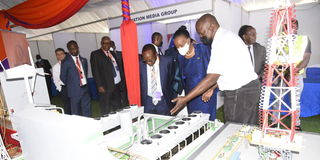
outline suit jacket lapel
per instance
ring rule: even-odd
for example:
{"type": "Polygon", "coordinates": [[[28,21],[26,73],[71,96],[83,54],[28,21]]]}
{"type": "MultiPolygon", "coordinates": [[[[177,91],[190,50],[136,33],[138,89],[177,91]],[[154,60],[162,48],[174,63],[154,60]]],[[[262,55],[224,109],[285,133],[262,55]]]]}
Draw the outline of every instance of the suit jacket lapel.
{"type": "Polygon", "coordinates": [[[257,68],[258,68],[259,64],[258,60],[260,59],[259,55],[260,57],[258,47],[254,44],[253,45],[254,59],[255,64],[254,68],[255,66],[255,72],[257,68]]]}
{"type": "Polygon", "coordinates": [[[98,50],[101,52],[98,54],[102,54],[102,55],[105,59],[110,60],[110,59],[105,53],[102,49],[98,50]]]}
{"type": "Polygon", "coordinates": [[[161,82],[160,82],[162,87],[163,85],[164,87],[164,81],[165,75],[164,71],[165,73],[165,69],[161,67],[165,65],[161,64],[164,62],[162,61],[161,60],[159,56],[159,65],[160,77],[161,82]]]}
{"type": "Polygon", "coordinates": [[[144,82],[143,85],[145,85],[146,91],[148,94],[148,82],[147,73],[148,75],[147,70],[147,64],[140,62],[142,68],[141,69],[142,74],[141,72],[142,77],[139,78],[142,78],[142,82],[144,82]]]}
{"type": "Polygon", "coordinates": [[[85,59],[79,55],[79,56],[81,63],[82,67],[84,71],[85,76],[87,76],[87,64],[85,63],[85,59]]]}

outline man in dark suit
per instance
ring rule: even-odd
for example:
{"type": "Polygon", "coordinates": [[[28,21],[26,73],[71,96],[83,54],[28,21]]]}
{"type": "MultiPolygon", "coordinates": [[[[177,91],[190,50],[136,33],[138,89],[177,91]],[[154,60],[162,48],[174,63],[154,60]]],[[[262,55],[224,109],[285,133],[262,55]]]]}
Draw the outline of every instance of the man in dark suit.
{"type": "Polygon", "coordinates": [[[36,56],[36,62],[35,64],[37,68],[42,68],[44,69],[44,73],[46,73],[45,77],[48,91],[50,99],[52,96],[51,89],[52,79],[52,75],[51,71],[52,67],[50,63],[47,59],[43,59],[39,54],[37,55],[36,56]]]}
{"type": "Polygon", "coordinates": [[[151,37],[152,43],[154,46],[158,55],[164,55],[162,51],[161,52],[161,48],[163,44],[163,39],[162,35],[158,32],[154,32],[151,37]]]}
{"type": "Polygon", "coordinates": [[[67,55],[65,59],[62,61],[61,68],[60,78],[62,82],[66,85],[67,89],[68,95],[70,99],[71,110],[71,114],[76,115],[80,115],[88,117],[91,117],[91,101],[89,93],[89,89],[87,84],[88,66],[87,60],[79,55],[79,49],[78,45],[76,41],[71,40],[67,43],[67,47],[71,55],[67,55]]]}
{"type": "Polygon", "coordinates": [[[168,48],[165,52],[166,57],[167,56],[171,56],[173,61],[173,67],[172,67],[174,75],[172,83],[172,85],[171,85],[175,95],[181,94],[183,90],[182,82],[182,78],[181,73],[179,66],[178,57],[179,52],[178,51],[175,47],[170,47],[172,48],[168,48]]]}
{"type": "Polygon", "coordinates": [[[170,111],[173,106],[170,99],[174,98],[173,95],[173,91],[171,87],[171,83],[173,78],[172,62],[172,58],[169,56],[162,56],[158,55],[155,48],[153,44],[148,44],[143,47],[142,54],[142,59],[140,59],[140,79],[141,91],[142,105],[145,107],[144,110],[145,113],[151,113],[156,114],[169,115],[170,111]]]}
{"type": "Polygon", "coordinates": [[[121,101],[120,89],[121,81],[125,81],[121,78],[119,66],[119,63],[115,57],[114,53],[109,51],[111,46],[111,41],[109,37],[106,36],[101,38],[101,48],[97,50],[92,52],[90,59],[93,77],[96,83],[97,89],[98,89],[101,109],[101,114],[104,115],[117,110],[120,109],[121,101]]]}
{"type": "Polygon", "coordinates": [[[118,63],[119,68],[122,81],[121,80],[120,86],[121,102],[121,106],[122,108],[127,106],[129,105],[127,93],[126,81],[125,78],[124,67],[122,55],[122,52],[116,50],[116,46],[114,41],[111,41],[111,45],[110,50],[114,54],[116,59],[118,63]]]}
{"type": "Polygon", "coordinates": [[[266,58],[266,50],[263,46],[256,42],[256,32],[255,28],[249,25],[244,25],[239,29],[239,33],[238,34],[248,47],[248,48],[255,71],[257,74],[260,81],[261,83],[263,77],[264,69],[266,58]]]}

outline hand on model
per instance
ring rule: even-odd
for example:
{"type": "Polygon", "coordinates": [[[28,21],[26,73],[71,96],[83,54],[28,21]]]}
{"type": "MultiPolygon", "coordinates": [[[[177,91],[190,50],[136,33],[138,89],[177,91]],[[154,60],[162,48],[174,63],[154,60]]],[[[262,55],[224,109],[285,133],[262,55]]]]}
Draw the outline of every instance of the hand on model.
{"type": "Polygon", "coordinates": [[[178,97],[172,100],[172,102],[175,102],[176,104],[173,109],[170,110],[171,115],[173,115],[177,113],[185,107],[187,102],[186,97],[182,96],[180,97],[178,97]]]}

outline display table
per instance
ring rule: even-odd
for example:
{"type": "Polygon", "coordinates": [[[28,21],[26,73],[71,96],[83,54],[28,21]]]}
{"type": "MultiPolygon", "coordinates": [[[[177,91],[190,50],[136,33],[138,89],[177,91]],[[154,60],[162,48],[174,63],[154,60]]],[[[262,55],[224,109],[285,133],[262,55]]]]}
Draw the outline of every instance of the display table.
{"type": "MultiPolygon", "coordinates": [[[[209,160],[214,158],[229,137],[239,130],[242,126],[243,125],[232,123],[227,123],[222,127],[221,132],[218,132],[209,138],[205,144],[204,144],[195,151],[189,158],[189,160],[199,159],[204,159],[209,160]]],[[[320,135],[315,133],[301,132],[303,139],[302,145],[303,147],[300,153],[293,153],[293,159],[318,159],[319,155],[320,135]]],[[[256,146],[252,146],[247,140],[244,140],[241,144],[237,151],[238,152],[240,152],[239,158],[242,159],[257,159],[259,158],[258,149],[256,146]]]]}

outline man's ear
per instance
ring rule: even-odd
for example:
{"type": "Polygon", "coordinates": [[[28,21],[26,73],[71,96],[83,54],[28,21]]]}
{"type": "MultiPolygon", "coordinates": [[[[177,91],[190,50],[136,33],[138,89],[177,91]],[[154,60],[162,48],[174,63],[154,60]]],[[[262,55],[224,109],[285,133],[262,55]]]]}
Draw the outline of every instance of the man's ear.
{"type": "Polygon", "coordinates": [[[244,33],[241,38],[242,38],[243,41],[246,41],[246,35],[244,33]]]}

